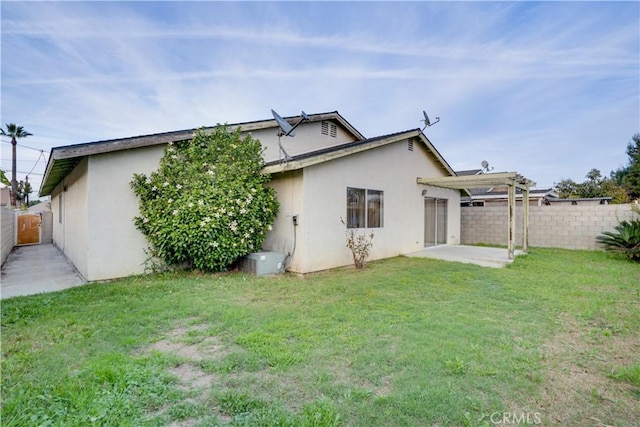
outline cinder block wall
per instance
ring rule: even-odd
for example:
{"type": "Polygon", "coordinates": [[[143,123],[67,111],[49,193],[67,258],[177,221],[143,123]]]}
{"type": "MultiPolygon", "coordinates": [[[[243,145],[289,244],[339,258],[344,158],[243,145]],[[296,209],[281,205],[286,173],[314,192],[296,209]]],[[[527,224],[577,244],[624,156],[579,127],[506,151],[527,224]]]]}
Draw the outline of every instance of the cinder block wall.
{"type": "MultiPolygon", "coordinates": [[[[552,247],[571,249],[599,249],[595,238],[604,231],[612,231],[620,220],[629,220],[634,216],[630,205],[566,205],[537,206],[530,206],[529,237],[529,246],[552,247]]],[[[508,231],[507,206],[470,207],[466,206],[461,208],[461,244],[476,244],[481,243],[488,244],[507,245],[508,231]]],[[[520,247],[522,240],[522,207],[518,206],[516,210],[516,245],[520,247]]]]}
{"type": "Polygon", "coordinates": [[[0,264],[4,264],[6,259],[13,248],[15,243],[15,211],[9,208],[0,207],[0,264]]]}

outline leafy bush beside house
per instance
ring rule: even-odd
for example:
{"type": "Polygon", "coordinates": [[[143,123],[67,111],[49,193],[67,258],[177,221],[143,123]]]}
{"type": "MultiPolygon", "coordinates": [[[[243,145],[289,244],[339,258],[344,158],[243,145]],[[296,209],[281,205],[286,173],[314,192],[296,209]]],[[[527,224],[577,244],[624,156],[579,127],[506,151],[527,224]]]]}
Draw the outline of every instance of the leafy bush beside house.
{"type": "Polygon", "coordinates": [[[271,177],[261,174],[264,163],[260,141],[248,136],[241,138],[239,129],[232,132],[224,125],[220,125],[210,132],[198,130],[191,141],[167,145],[158,169],[149,175],[135,174],[130,184],[139,200],[140,215],[134,219],[136,226],[146,237],[149,242],[151,255],[160,259],[168,265],[188,264],[203,271],[222,271],[240,257],[259,250],[276,216],[279,206],[274,190],[265,186],[271,177]]]}

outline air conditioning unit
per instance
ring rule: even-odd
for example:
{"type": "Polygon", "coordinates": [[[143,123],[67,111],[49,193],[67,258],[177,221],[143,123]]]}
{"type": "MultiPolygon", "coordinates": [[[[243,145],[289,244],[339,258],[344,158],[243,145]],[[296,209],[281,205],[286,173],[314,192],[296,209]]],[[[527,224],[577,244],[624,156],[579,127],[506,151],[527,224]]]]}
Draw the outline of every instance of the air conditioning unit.
{"type": "Polygon", "coordinates": [[[276,252],[259,252],[249,254],[240,260],[238,266],[241,271],[258,275],[267,275],[283,273],[285,269],[284,262],[287,255],[276,252]]]}

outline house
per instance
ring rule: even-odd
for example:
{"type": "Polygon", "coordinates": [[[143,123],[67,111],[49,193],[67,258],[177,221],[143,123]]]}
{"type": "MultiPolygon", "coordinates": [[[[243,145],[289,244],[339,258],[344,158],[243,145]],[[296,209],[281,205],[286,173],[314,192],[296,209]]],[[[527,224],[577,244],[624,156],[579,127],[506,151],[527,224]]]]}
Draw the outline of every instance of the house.
{"type": "MultiPolygon", "coordinates": [[[[508,202],[508,190],[506,186],[496,186],[494,187],[472,188],[468,189],[470,194],[461,197],[461,206],[506,206],[508,202]]],[[[558,197],[557,192],[552,188],[545,189],[529,189],[529,206],[538,206],[554,202],[558,197]]],[[[483,169],[475,169],[471,170],[456,171],[457,176],[473,176],[485,174],[483,169]]],[[[523,194],[521,189],[516,189],[515,197],[517,206],[522,204],[523,194]]]]}
{"type": "MultiPolygon", "coordinates": [[[[288,271],[306,273],[352,264],[351,254],[345,246],[345,220],[348,226],[375,235],[370,259],[379,259],[412,252],[436,244],[460,244],[460,190],[422,184],[417,181],[421,177],[452,177],[456,174],[419,128],[367,139],[337,112],[310,115],[296,129],[295,137],[280,136],[276,120],[265,120],[228,125],[260,140],[264,147],[265,173],[272,174],[270,184],[277,192],[281,210],[263,245],[264,250],[290,254],[288,271]]],[[[166,143],[191,139],[195,129],[57,147],[52,148],[39,196],[50,195],[53,214],[53,241],[88,281],[116,278],[144,272],[147,240],[135,227],[133,219],[138,213],[138,201],[129,185],[134,173],[149,174],[157,168],[166,143]]],[[[302,117],[285,118],[291,124],[302,122],[302,117]]]]}
{"type": "Polygon", "coordinates": [[[545,198],[542,203],[544,205],[559,205],[563,204],[578,205],[606,205],[610,203],[613,197],[603,197],[581,198],[559,198],[545,198]]]}

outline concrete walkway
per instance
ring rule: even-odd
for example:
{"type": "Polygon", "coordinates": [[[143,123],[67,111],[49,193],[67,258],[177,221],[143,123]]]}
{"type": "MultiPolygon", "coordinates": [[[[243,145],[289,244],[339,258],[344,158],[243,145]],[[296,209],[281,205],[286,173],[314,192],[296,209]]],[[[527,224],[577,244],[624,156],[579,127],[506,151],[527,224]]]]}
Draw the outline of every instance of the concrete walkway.
{"type": "MultiPolygon", "coordinates": [[[[495,248],[474,246],[456,245],[442,245],[427,248],[413,253],[405,254],[409,257],[420,257],[429,258],[466,263],[470,263],[486,267],[501,268],[514,261],[508,258],[508,250],[505,248],[495,248]]],[[[516,249],[515,255],[521,255],[522,251],[516,249]]]]}
{"type": "Polygon", "coordinates": [[[41,244],[39,245],[21,246],[15,247],[8,257],[1,270],[0,285],[0,298],[4,299],[17,296],[31,295],[40,293],[58,291],[86,283],[57,247],[52,244],[41,244]]]}

